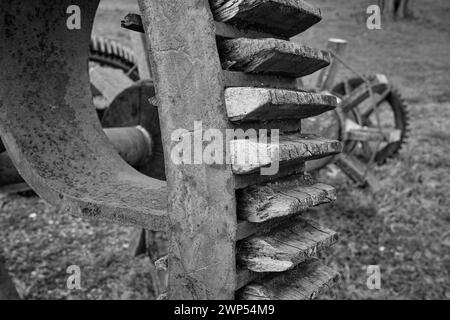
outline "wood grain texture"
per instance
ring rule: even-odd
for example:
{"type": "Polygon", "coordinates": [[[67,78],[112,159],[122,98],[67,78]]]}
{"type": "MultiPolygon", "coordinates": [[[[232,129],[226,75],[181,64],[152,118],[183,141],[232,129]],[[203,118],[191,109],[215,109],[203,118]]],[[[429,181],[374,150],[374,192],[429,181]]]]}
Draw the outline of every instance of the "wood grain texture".
{"type": "Polygon", "coordinates": [[[329,247],[336,242],[338,237],[336,232],[315,223],[310,223],[305,219],[297,217],[263,235],[254,236],[243,240],[238,243],[237,256],[237,262],[240,268],[248,269],[254,272],[279,272],[286,271],[294,267],[298,264],[315,256],[320,251],[329,247]]]}
{"type": "Polygon", "coordinates": [[[217,42],[222,63],[222,67],[226,70],[247,72],[248,73],[277,75],[297,78],[308,75],[329,65],[331,58],[330,54],[326,51],[315,49],[292,42],[276,39],[269,38],[265,39],[256,39],[237,38],[217,42]]]}
{"type": "Polygon", "coordinates": [[[236,298],[242,300],[308,300],[316,298],[322,292],[334,285],[339,280],[339,275],[335,270],[323,265],[318,260],[312,260],[301,264],[295,269],[279,274],[271,274],[264,278],[257,280],[246,286],[237,292],[236,298]]]}
{"type": "Polygon", "coordinates": [[[341,154],[336,156],[334,160],[334,164],[340,169],[356,184],[361,187],[371,187],[375,191],[381,188],[377,179],[368,169],[367,164],[362,163],[360,160],[353,156],[348,154],[341,154]]]}
{"type": "MultiPolygon", "coordinates": [[[[193,131],[194,121],[201,121],[204,129],[214,128],[225,129],[230,126],[226,116],[220,64],[215,38],[213,18],[206,0],[182,0],[166,1],[140,0],[139,4],[146,36],[150,49],[151,66],[154,74],[165,159],[170,159],[171,148],[177,143],[171,140],[171,134],[176,130],[182,128],[193,131]]],[[[236,226],[237,222],[235,204],[234,181],[230,165],[176,165],[170,161],[166,161],[166,172],[169,202],[168,211],[171,226],[171,240],[169,260],[169,299],[233,299],[236,281],[235,246],[236,226]]]]}
{"type": "Polygon", "coordinates": [[[337,106],[337,98],[330,95],[312,93],[290,90],[261,88],[237,87],[235,88],[227,88],[225,91],[225,98],[228,117],[232,122],[247,121],[291,119],[303,119],[315,116],[333,109],[337,106]]]}
{"type": "Polygon", "coordinates": [[[301,132],[301,120],[292,118],[294,119],[274,120],[270,120],[241,122],[233,122],[233,127],[237,130],[241,129],[245,131],[253,129],[258,131],[264,129],[269,131],[266,132],[272,132],[269,130],[278,130],[280,135],[286,134],[299,133],[301,132]]]}
{"type": "Polygon", "coordinates": [[[250,29],[262,30],[269,33],[291,37],[306,30],[313,25],[321,20],[321,14],[320,10],[301,0],[209,0],[216,20],[226,22],[250,29]]]}
{"type": "Polygon", "coordinates": [[[300,91],[300,86],[296,78],[283,77],[272,75],[257,75],[234,71],[223,70],[224,86],[227,87],[260,87],[258,88],[267,87],[283,89],[290,89],[300,91]]]}
{"type": "Polygon", "coordinates": [[[305,174],[305,162],[299,162],[295,161],[282,164],[280,166],[278,173],[274,175],[261,175],[258,171],[251,173],[243,175],[235,175],[235,189],[242,189],[249,186],[256,185],[262,185],[262,184],[278,180],[278,179],[289,176],[300,176],[305,174]]]}
{"type": "Polygon", "coordinates": [[[390,90],[390,86],[389,81],[385,75],[377,74],[372,76],[367,79],[368,83],[364,82],[344,97],[340,105],[344,113],[349,112],[354,108],[367,99],[371,97],[371,90],[374,95],[375,101],[373,102],[377,103],[383,100],[379,98],[380,94],[383,98],[390,90]]]}
{"type": "Polygon", "coordinates": [[[278,161],[280,165],[285,163],[294,161],[301,162],[320,158],[338,153],[342,151],[342,145],[340,141],[326,139],[310,134],[290,134],[281,136],[280,135],[278,144],[269,142],[260,142],[253,139],[238,139],[230,141],[230,153],[232,161],[232,169],[233,173],[238,175],[251,173],[259,170],[263,167],[271,165],[274,161],[278,161]]]}
{"type": "Polygon", "coordinates": [[[379,128],[363,127],[361,128],[353,129],[346,131],[347,137],[348,140],[369,142],[370,141],[381,141],[389,143],[394,143],[400,141],[402,132],[401,130],[388,128],[382,128],[380,132],[379,128]]]}
{"type": "MultiPolygon", "coordinates": [[[[224,39],[233,38],[243,37],[250,38],[264,38],[273,37],[277,38],[275,35],[249,29],[243,28],[236,26],[228,24],[222,22],[214,21],[215,29],[215,33],[218,38],[226,38],[224,39]]],[[[144,28],[142,24],[142,19],[140,15],[135,13],[130,13],[125,16],[121,22],[121,26],[126,29],[134,31],[141,33],[144,33],[144,28]]]]}
{"type": "Polygon", "coordinates": [[[242,37],[254,39],[265,38],[275,38],[286,39],[286,38],[279,36],[274,35],[270,33],[267,33],[237,26],[221,22],[215,21],[215,29],[216,37],[219,39],[223,38],[227,39],[238,38],[242,37]]]}
{"type": "Polygon", "coordinates": [[[286,218],[280,217],[282,218],[277,218],[258,223],[254,223],[243,220],[238,220],[237,238],[236,236],[237,241],[244,239],[256,234],[261,234],[267,232],[280,225],[291,217],[286,218]]]}
{"type": "Polygon", "coordinates": [[[321,204],[328,203],[336,199],[336,192],[334,188],[325,184],[319,183],[314,183],[306,178],[295,178],[288,178],[261,186],[253,186],[237,191],[238,209],[238,217],[242,220],[255,223],[261,223],[272,219],[299,214],[307,209],[321,204]]]}

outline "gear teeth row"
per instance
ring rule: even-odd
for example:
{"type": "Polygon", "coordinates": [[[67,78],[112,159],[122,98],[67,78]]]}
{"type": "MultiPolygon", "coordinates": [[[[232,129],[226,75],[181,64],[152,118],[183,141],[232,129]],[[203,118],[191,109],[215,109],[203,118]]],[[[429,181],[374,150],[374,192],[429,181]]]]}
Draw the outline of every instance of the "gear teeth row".
{"type": "Polygon", "coordinates": [[[96,36],[91,38],[90,47],[90,59],[101,64],[111,65],[120,68],[126,72],[133,68],[137,62],[135,55],[132,50],[112,40],[101,37],[96,36]]]}
{"type": "MultiPolygon", "coordinates": [[[[306,179],[303,170],[306,161],[338,154],[343,150],[340,142],[298,132],[280,134],[277,147],[278,156],[276,160],[281,168],[297,166],[299,174],[291,175],[288,170],[282,169],[275,179],[266,181],[262,178],[254,179],[265,167],[273,165],[274,159],[261,157],[260,150],[270,150],[272,144],[244,139],[237,139],[230,142],[231,157],[246,154],[250,160],[246,165],[232,163],[232,171],[239,182],[247,186],[237,191],[237,215],[239,220],[237,239],[237,299],[296,299],[313,298],[324,289],[336,281],[337,273],[313,260],[317,254],[337,242],[337,233],[312,221],[301,218],[302,213],[309,208],[333,201],[335,197],[335,188],[306,179]]],[[[330,53],[300,45],[276,37],[289,37],[305,30],[320,20],[320,11],[302,1],[277,0],[273,1],[242,1],[210,0],[215,19],[241,29],[251,29],[273,34],[274,38],[263,37],[256,39],[246,38],[238,36],[231,39],[217,39],[223,70],[259,77],[274,76],[286,79],[293,79],[308,75],[329,65],[331,58],[330,53]]],[[[233,126],[266,124],[269,128],[272,121],[280,121],[282,127],[290,122],[312,117],[336,108],[337,102],[335,97],[279,87],[283,81],[273,81],[274,85],[266,84],[267,88],[257,88],[252,84],[245,84],[246,78],[241,77],[242,83],[225,89],[225,98],[228,117],[233,126]]]]}

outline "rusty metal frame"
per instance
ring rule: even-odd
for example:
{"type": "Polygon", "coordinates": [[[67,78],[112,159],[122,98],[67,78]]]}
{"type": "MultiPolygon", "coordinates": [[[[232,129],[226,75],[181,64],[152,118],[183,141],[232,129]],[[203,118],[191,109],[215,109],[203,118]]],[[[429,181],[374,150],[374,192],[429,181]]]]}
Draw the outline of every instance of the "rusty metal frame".
{"type": "Polygon", "coordinates": [[[158,230],[168,229],[166,190],[163,182],[144,176],[129,166],[117,153],[107,139],[95,114],[90,87],[88,69],[89,41],[98,0],[78,0],[77,4],[81,10],[81,29],[69,30],[66,25],[67,15],[66,10],[73,2],[69,0],[54,1],[48,0],[25,0],[21,1],[1,1],[0,27],[2,31],[0,41],[1,52],[0,97],[0,134],[12,161],[28,184],[42,197],[51,203],[62,207],[62,212],[73,213],[92,218],[100,218],[123,224],[158,230]]]}

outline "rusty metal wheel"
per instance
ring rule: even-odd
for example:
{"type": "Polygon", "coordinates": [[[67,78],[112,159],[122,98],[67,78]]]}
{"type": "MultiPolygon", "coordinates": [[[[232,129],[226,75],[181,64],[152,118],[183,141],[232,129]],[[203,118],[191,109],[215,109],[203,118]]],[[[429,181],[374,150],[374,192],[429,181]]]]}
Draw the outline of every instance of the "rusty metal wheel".
{"type": "MultiPolygon", "coordinates": [[[[376,141],[360,141],[357,147],[354,140],[346,140],[345,148],[346,152],[352,152],[365,162],[369,161],[373,152],[376,152],[374,159],[377,164],[382,164],[389,158],[395,157],[401,149],[407,138],[409,123],[409,117],[406,103],[396,88],[390,87],[389,91],[377,101],[377,107],[380,119],[380,126],[382,131],[396,130],[400,132],[397,141],[389,142],[382,142],[379,146],[376,141]]],[[[370,128],[377,128],[377,121],[375,113],[370,104],[369,98],[359,103],[357,107],[352,109],[353,114],[358,114],[359,121],[354,121],[359,125],[370,128]]],[[[357,88],[363,84],[363,79],[357,78],[352,78],[337,84],[332,90],[332,93],[343,98],[347,96],[357,88]]]]}

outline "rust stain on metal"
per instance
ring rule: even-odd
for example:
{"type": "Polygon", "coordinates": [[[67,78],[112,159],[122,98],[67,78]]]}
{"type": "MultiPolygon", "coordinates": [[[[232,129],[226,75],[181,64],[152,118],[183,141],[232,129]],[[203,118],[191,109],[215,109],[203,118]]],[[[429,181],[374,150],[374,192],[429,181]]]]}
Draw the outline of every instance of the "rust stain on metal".
{"type": "Polygon", "coordinates": [[[83,13],[81,30],[69,30],[66,26],[66,10],[72,1],[27,0],[22,1],[2,1],[0,21],[4,21],[0,43],[2,52],[0,82],[0,134],[14,164],[29,185],[51,203],[63,205],[77,213],[87,214],[125,224],[129,224],[162,230],[167,229],[166,213],[167,201],[164,184],[139,173],[124,162],[109,143],[95,115],[90,88],[88,70],[89,40],[98,0],[81,0],[77,2],[83,13]],[[95,209],[90,204],[95,204],[95,209]]]}

